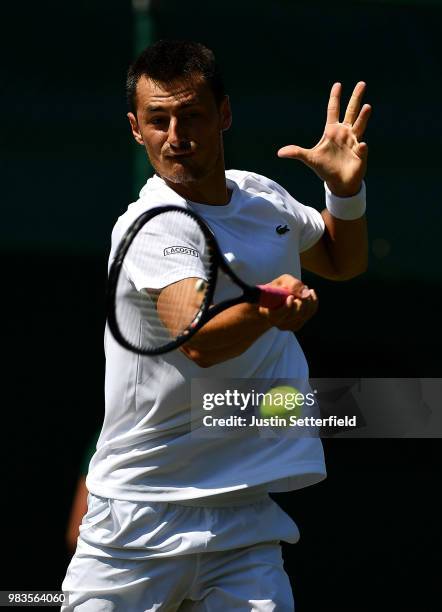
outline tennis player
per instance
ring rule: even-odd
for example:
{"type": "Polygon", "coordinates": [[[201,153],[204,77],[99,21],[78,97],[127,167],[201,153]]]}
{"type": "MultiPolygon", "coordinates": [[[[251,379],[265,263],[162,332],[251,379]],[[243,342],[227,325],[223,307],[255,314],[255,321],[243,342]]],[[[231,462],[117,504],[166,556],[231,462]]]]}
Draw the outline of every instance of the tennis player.
{"type": "MultiPolygon", "coordinates": [[[[107,330],[105,336],[106,368],[104,425],[87,475],[88,510],[82,524],[76,550],[62,587],[69,600],[63,610],[140,612],[160,610],[288,612],[295,609],[289,579],[283,568],[280,541],[295,543],[300,536],[296,524],[271,498],[268,493],[295,490],[321,481],[326,475],[321,441],[316,437],[258,436],[205,438],[190,435],[190,383],[193,378],[222,379],[308,378],[308,366],[295,334],[317,311],[316,293],[301,282],[301,266],[328,279],[345,280],[364,272],[367,262],[364,177],[367,163],[367,145],[361,141],[371,109],[361,103],[366,84],[358,82],[340,122],[341,84],[335,83],[331,90],[324,135],[312,150],[292,145],[279,149],[278,156],[301,160],[324,181],[326,209],[321,213],[300,203],[275,181],[250,171],[225,170],[222,134],[233,122],[230,105],[212,51],[195,42],[160,41],[145,50],[130,68],[127,81],[130,126],[136,142],[145,148],[155,173],[141,190],[140,196],[117,221],[112,236],[111,259],[122,236],[133,220],[149,208],[169,204],[190,207],[206,220],[234,271],[249,284],[270,283],[292,292],[282,307],[272,311],[256,305],[239,304],[216,316],[179,350],[156,357],[141,357],[120,347],[107,330]]],[[[228,291],[221,278],[217,293],[222,299],[228,291]]],[[[180,250],[182,259],[196,256],[187,248],[180,250]]],[[[178,242],[167,247],[186,247],[186,235],[178,242]]],[[[276,111],[282,122],[289,109],[280,109],[276,111]]],[[[251,145],[259,143],[259,124],[251,145]]],[[[262,122],[266,122],[267,110],[263,109],[262,122]]],[[[128,281],[136,284],[127,268],[128,281]]]]}

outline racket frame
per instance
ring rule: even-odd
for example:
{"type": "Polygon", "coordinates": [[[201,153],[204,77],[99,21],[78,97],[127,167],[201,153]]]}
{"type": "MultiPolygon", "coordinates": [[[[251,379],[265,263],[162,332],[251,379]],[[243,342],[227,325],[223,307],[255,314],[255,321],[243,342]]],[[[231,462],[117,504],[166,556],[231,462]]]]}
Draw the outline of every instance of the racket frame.
{"type": "Polygon", "coordinates": [[[262,292],[258,287],[249,285],[239,278],[231,268],[220,250],[213,231],[201,217],[191,209],[174,205],[166,205],[153,208],[141,214],[129,227],[121,239],[116,251],[109,270],[106,304],[107,321],[110,330],[116,341],[125,348],[140,355],[149,356],[159,355],[172,351],[191,339],[202,326],[222,311],[241,303],[259,303],[262,292]],[[187,215],[195,221],[201,230],[212,252],[210,262],[206,293],[200,308],[193,320],[183,333],[168,343],[160,347],[147,349],[138,347],[127,340],[122,334],[117,321],[116,312],[117,287],[123,265],[124,259],[134,239],[147,222],[160,214],[174,211],[187,215]],[[219,267],[244,293],[234,298],[223,301],[211,307],[216,287],[219,267]]]}

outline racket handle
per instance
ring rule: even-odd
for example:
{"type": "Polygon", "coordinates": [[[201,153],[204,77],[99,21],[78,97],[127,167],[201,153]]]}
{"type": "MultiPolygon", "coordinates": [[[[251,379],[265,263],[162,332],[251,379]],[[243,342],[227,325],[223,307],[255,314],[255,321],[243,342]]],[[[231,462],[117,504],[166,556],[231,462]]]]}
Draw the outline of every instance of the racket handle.
{"type": "Polygon", "coordinates": [[[290,295],[292,295],[290,292],[284,289],[268,285],[257,285],[261,292],[259,300],[259,305],[270,309],[276,309],[282,306],[286,302],[286,298],[290,295]]]}

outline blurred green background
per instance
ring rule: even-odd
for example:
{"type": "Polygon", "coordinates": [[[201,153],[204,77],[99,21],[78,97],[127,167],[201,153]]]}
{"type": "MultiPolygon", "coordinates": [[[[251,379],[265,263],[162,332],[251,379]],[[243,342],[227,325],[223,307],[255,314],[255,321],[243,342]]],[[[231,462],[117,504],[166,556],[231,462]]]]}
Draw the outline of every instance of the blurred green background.
{"type": "MultiPolygon", "coordinates": [[[[257,171],[277,180],[302,202],[323,209],[323,186],[316,176],[299,162],[277,159],[276,150],[284,144],[314,145],[321,136],[330,87],[337,79],[344,84],[344,105],[358,79],[368,82],[366,100],[374,107],[366,137],[370,152],[367,179],[370,261],[369,271],[362,277],[339,285],[306,275],[307,282],[318,290],[321,310],[300,335],[314,377],[441,376],[440,333],[441,291],[440,258],[441,78],[441,2],[357,1],[339,2],[150,0],[119,1],[83,0],[68,4],[49,0],[44,3],[3,4],[1,115],[2,221],[0,225],[0,252],[3,257],[3,358],[4,450],[2,481],[9,500],[3,508],[8,525],[14,517],[10,543],[3,542],[9,561],[1,588],[57,588],[65,570],[64,532],[73,490],[85,449],[102,420],[104,359],[102,347],[107,260],[112,226],[150,174],[149,166],[133,141],[127,124],[124,89],[125,73],[137,49],[160,37],[197,39],[213,49],[223,69],[234,112],[233,126],[226,136],[226,167],[257,171]]],[[[361,610],[437,610],[430,543],[440,537],[440,502],[433,490],[433,479],[440,474],[439,440],[325,440],[330,475],[327,482],[282,500],[301,524],[305,539],[287,555],[301,611],[361,610]],[[318,590],[317,575],[324,581],[318,590]]]]}
{"type": "Polygon", "coordinates": [[[278,147],[293,142],[309,147],[316,143],[322,133],[329,88],[336,79],[344,84],[344,102],[358,79],[368,82],[367,100],[374,108],[366,138],[370,147],[370,163],[367,177],[372,260],[369,273],[373,278],[430,281],[438,279],[438,236],[442,214],[437,202],[442,117],[440,67],[440,2],[354,2],[232,1],[208,3],[197,0],[135,1],[134,6],[151,6],[147,11],[133,11],[139,26],[133,27],[130,3],[92,1],[58,6],[59,27],[41,21],[42,6],[29,4],[26,21],[20,24],[21,34],[11,49],[3,82],[3,103],[7,147],[4,152],[5,178],[3,189],[5,207],[0,239],[4,248],[102,256],[109,244],[109,231],[117,215],[124,211],[136,189],[144,183],[150,168],[139,166],[135,177],[131,174],[134,150],[125,116],[124,77],[133,50],[158,37],[196,38],[214,49],[224,71],[234,111],[234,125],[226,137],[227,167],[252,169],[281,181],[300,201],[323,208],[323,187],[314,175],[299,163],[275,158],[278,147]]]}

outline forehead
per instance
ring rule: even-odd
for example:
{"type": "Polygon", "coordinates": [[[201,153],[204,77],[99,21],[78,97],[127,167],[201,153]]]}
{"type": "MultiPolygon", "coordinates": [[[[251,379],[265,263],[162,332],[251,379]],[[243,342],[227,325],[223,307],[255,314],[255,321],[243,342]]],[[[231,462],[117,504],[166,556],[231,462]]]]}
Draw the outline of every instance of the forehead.
{"type": "Polygon", "coordinates": [[[142,75],[137,83],[136,94],[137,105],[138,109],[147,110],[154,107],[156,108],[160,107],[166,109],[191,104],[215,105],[214,97],[209,85],[203,78],[196,78],[191,80],[181,81],[177,81],[167,84],[154,81],[142,75]]]}

